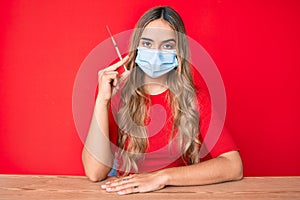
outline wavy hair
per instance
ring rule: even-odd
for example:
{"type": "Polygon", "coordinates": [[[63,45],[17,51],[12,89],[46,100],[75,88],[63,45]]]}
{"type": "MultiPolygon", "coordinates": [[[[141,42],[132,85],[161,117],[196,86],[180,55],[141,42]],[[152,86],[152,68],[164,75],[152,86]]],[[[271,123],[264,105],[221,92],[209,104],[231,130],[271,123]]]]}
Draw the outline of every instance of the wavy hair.
{"type": "Polygon", "coordinates": [[[132,171],[138,172],[137,161],[142,158],[148,146],[148,139],[145,122],[149,109],[150,99],[146,94],[143,85],[144,74],[135,63],[135,59],[137,54],[137,49],[143,31],[148,24],[153,21],[159,19],[165,20],[175,32],[176,36],[176,47],[178,63],[178,67],[170,72],[167,79],[168,95],[168,100],[174,119],[170,141],[171,142],[175,132],[178,131],[179,141],[179,146],[183,160],[194,163],[199,163],[199,147],[200,143],[198,138],[199,130],[199,114],[197,111],[197,107],[195,91],[189,63],[188,64],[189,54],[189,49],[184,24],[178,13],[170,7],[165,6],[163,7],[156,7],[149,10],[141,17],[137,23],[131,38],[129,61],[127,66],[131,71],[129,76],[121,91],[121,107],[117,114],[117,118],[119,127],[118,140],[118,144],[121,150],[119,155],[122,159],[121,171],[123,171],[125,175],[132,171]]]}

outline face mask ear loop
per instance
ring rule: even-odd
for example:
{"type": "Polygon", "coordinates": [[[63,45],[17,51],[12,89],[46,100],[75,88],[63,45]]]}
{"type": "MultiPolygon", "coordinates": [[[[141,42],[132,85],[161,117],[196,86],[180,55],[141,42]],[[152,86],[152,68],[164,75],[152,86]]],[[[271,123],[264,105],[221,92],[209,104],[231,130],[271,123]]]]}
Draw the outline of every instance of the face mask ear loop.
{"type": "Polygon", "coordinates": [[[180,58],[180,63],[179,61],[176,49],[175,51],[176,57],[175,56],[176,61],[177,59],[178,65],[173,69],[177,71],[178,74],[179,72],[178,66],[182,63],[180,58]],[[178,72],[177,70],[178,68],[178,72]]]}
{"type": "Polygon", "coordinates": [[[178,64],[174,69],[175,70],[177,71],[177,69],[179,65],[178,58],[176,51],[175,49],[175,55],[176,53],[175,59],[177,59],[178,64]]]}

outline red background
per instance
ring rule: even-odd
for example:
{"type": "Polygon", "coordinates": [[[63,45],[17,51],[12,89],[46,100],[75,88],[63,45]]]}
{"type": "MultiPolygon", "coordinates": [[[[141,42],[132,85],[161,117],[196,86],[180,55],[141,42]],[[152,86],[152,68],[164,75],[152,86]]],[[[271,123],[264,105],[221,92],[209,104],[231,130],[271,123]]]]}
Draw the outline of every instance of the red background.
{"type": "Polygon", "coordinates": [[[61,1],[16,0],[1,3],[0,12],[0,123],[0,173],[51,174],[64,174],[83,175],[81,160],[82,145],[75,128],[72,115],[72,91],[76,74],[82,62],[91,50],[108,36],[105,27],[107,23],[114,34],[133,28],[139,17],[149,8],[159,5],[170,5],[178,11],[184,20],[189,36],[198,41],[209,53],[217,65],[224,81],[227,94],[228,106],[226,125],[239,145],[246,176],[263,175],[300,175],[299,147],[300,143],[299,113],[300,109],[300,86],[299,82],[300,68],[299,52],[300,48],[300,17],[299,13],[300,5],[298,1],[230,1],[215,0],[211,1],[147,1],[109,1],[105,3],[98,1],[61,1]]]}

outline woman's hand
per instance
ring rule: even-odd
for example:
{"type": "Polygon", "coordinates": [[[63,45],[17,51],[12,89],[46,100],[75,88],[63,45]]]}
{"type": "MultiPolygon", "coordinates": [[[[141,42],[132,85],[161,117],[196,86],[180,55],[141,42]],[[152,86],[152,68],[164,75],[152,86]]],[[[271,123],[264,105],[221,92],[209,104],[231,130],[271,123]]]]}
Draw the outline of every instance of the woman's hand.
{"type": "Polygon", "coordinates": [[[116,92],[120,83],[122,83],[127,77],[130,73],[130,71],[125,71],[123,72],[120,77],[118,73],[116,70],[120,67],[127,63],[128,61],[129,56],[125,56],[123,60],[116,63],[98,72],[98,89],[97,102],[99,102],[105,105],[107,105],[111,98],[116,92]]]}
{"type": "Polygon", "coordinates": [[[107,191],[108,192],[116,192],[120,195],[130,194],[134,193],[145,192],[149,192],[157,190],[159,190],[165,187],[166,179],[167,178],[163,176],[158,172],[152,172],[154,173],[150,173],[136,174],[117,178],[113,180],[106,181],[101,187],[107,191]]]}

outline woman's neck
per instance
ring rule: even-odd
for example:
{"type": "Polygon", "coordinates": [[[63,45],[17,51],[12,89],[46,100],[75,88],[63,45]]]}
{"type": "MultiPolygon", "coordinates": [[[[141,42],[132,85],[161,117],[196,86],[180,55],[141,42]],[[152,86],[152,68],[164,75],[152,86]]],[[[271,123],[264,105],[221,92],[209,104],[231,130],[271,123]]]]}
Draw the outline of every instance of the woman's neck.
{"type": "Polygon", "coordinates": [[[167,88],[168,88],[166,83],[167,79],[167,76],[163,76],[156,78],[155,79],[150,77],[146,75],[145,74],[144,85],[145,83],[144,88],[146,93],[150,95],[155,95],[163,93],[167,88]]]}

